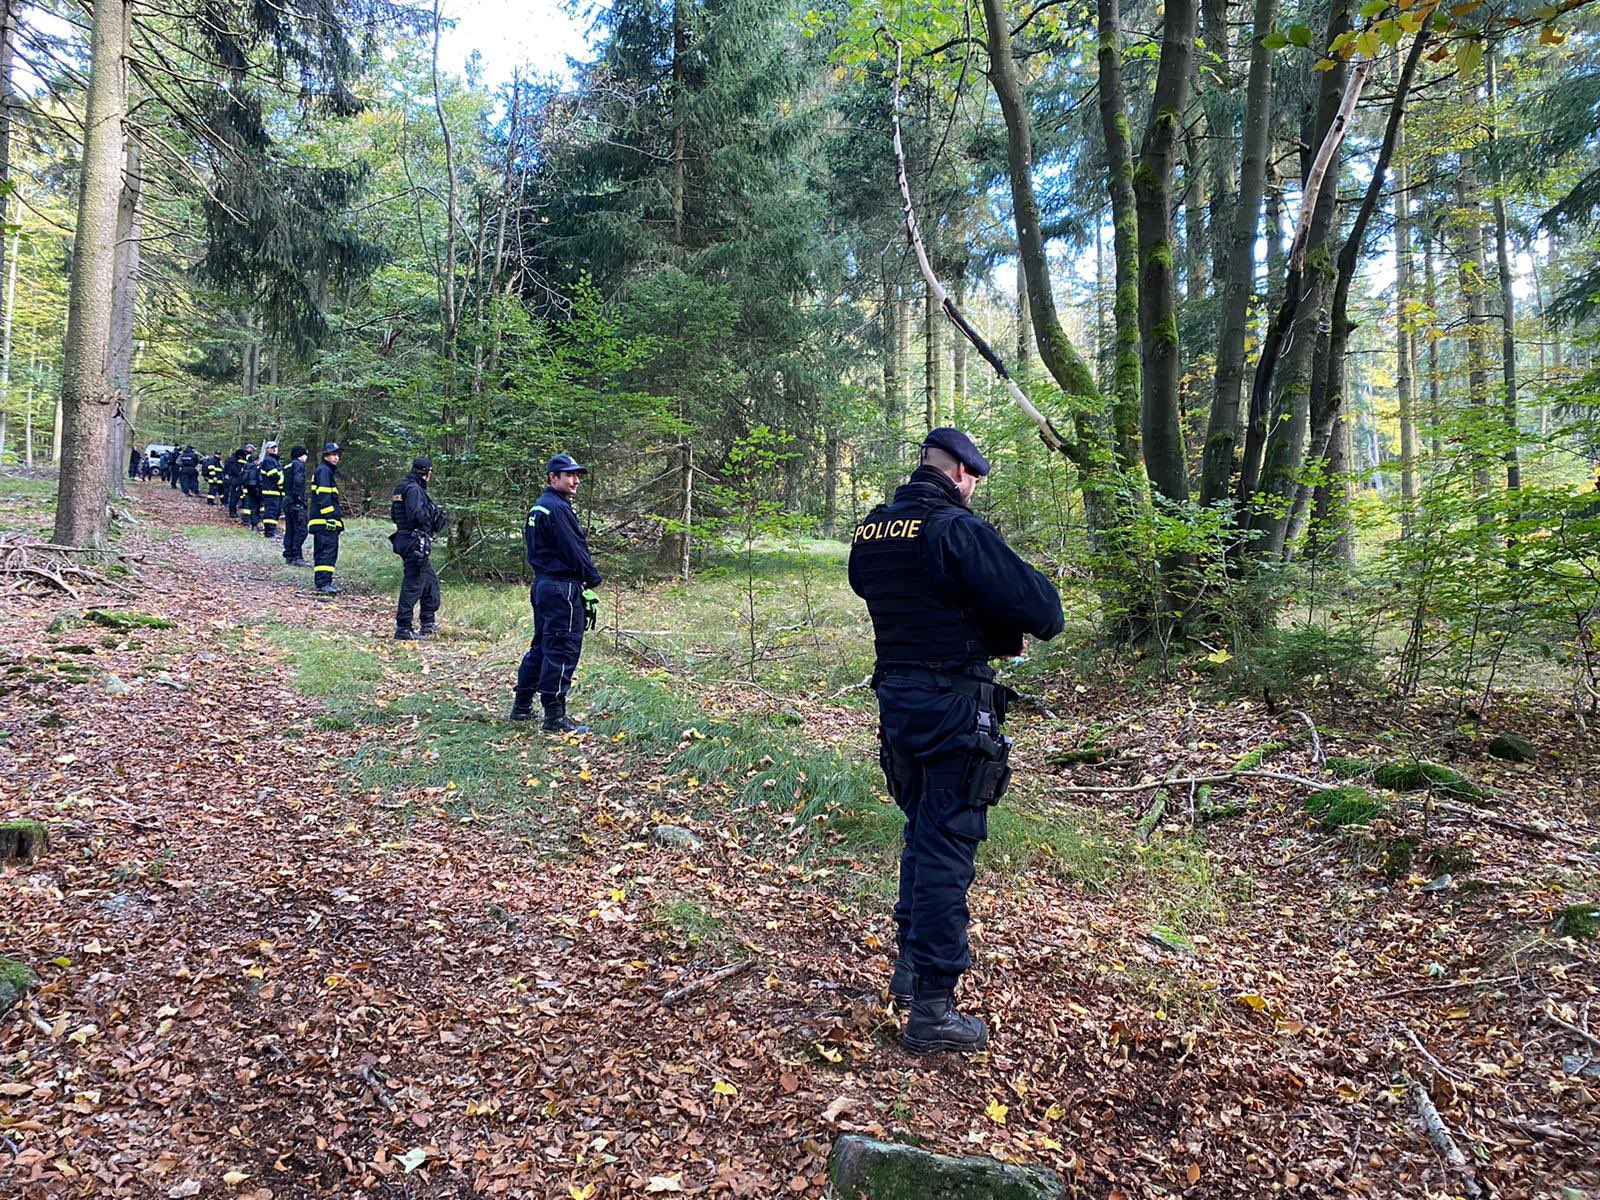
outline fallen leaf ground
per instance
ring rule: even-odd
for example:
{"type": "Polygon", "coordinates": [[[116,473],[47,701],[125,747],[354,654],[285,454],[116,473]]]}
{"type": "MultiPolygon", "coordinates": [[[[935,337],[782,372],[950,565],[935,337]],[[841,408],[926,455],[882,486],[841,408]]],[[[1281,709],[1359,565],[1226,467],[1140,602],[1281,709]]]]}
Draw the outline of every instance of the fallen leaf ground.
{"type": "MultiPolygon", "coordinates": [[[[1249,704],[1052,678],[1038,696],[1051,715],[1017,722],[1036,810],[1127,832],[1121,843],[1091,843],[1104,868],[1050,861],[987,865],[974,892],[976,968],[964,994],[996,1029],[993,1053],[975,1060],[909,1060],[883,1002],[890,928],[881,904],[863,903],[859,876],[882,862],[799,851],[791,813],[776,805],[766,832],[709,816],[699,780],[663,788],[663,753],[592,735],[560,742],[498,724],[509,679],[506,654],[460,635],[417,646],[390,642],[390,597],[353,591],[331,604],[286,581],[260,546],[229,561],[199,554],[179,530],[217,517],[158,485],[140,487],[136,607],[174,625],[122,632],[57,619],[102,597],[13,593],[0,601],[8,632],[0,710],[0,815],[47,819],[56,838],[48,857],[0,876],[0,951],[28,961],[42,981],[27,1005],[0,1021],[0,1193],[33,1196],[575,1196],[824,1194],[827,1147],[846,1129],[1056,1166],[1086,1196],[1599,1196],[1596,1045],[1543,1017],[1547,1010],[1583,1029],[1600,980],[1594,943],[1552,932],[1561,907],[1596,895],[1600,756],[1556,710],[1525,701],[1485,716],[1536,741],[1539,763],[1512,769],[1442,731],[1433,753],[1495,787],[1493,817],[1549,831],[1538,840],[1454,809],[1432,813],[1413,868],[1384,874],[1385,822],[1330,834],[1307,817],[1297,785],[1261,778],[1228,794],[1244,811],[1189,835],[1183,794],[1147,849],[1130,835],[1150,796],[1062,791],[1230,766],[1248,748],[1296,733],[1300,720],[1249,704]],[[518,819],[473,819],[470,777],[441,779],[424,709],[444,687],[482,754],[528,766],[518,819]],[[295,685],[296,633],[344,646],[354,681],[386,696],[382,719],[350,719],[295,685]],[[1423,1133],[1411,1081],[1430,1094],[1468,1163],[1451,1167],[1423,1133]],[[1049,766],[1093,727],[1102,732],[1103,764],[1049,766]],[[693,827],[704,843],[694,854],[651,841],[661,820],[693,827]],[[1172,884],[1153,893],[1122,882],[1155,855],[1172,884]]],[[[1377,755],[1389,746],[1382,712],[1347,711],[1326,752],[1377,755]]],[[[810,737],[854,746],[859,710],[802,702],[810,737]]],[[[1325,777],[1308,739],[1272,758],[1269,769],[1325,777]]],[[[732,693],[696,702],[731,714],[769,700],[732,693]]]]}

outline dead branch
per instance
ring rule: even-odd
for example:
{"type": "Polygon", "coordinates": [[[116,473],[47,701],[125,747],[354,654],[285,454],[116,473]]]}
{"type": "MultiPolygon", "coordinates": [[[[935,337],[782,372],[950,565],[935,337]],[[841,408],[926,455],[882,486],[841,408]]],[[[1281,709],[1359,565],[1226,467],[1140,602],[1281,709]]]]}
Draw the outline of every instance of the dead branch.
{"type": "Polygon", "coordinates": [[[1454,1139],[1425,1088],[1406,1072],[1400,1076],[1411,1089],[1416,1107],[1425,1132],[1442,1157],[1462,1175],[1464,1194],[1474,1198],[1482,1195],[1482,1191],[1476,1180],[1469,1161],[1454,1139]]]}
{"type": "Polygon", "coordinates": [[[1541,1018],[1544,1022],[1562,1029],[1574,1035],[1594,1050],[1600,1050],[1600,1039],[1581,1027],[1565,1020],[1555,1015],[1550,1006],[1548,999],[1547,1006],[1541,1018]]]}
{"type": "Polygon", "coordinates": [[[1326,783],[1287,773],[1253,769],[1224,771],[1212,774],[1161,778],[1130,785],[1100,786],[1078,785],[1059,785],[1054,790],[1058,792],[1089,794],[1124,794],[1183,785],[1198,785],[1226,783],[1245,777],[1259,777],[1294,783],[1319,790],[1331,786],[1326,783]]]}
{"type": "Polygon", "coordinates": [[[686,997],[711,988],[751,968],[754,964],[754,959],[745,959],[727,965],[714,971],[709,974],[664,994],[661,1000],[663,1006],[675,1005],[686,997]]]}
{"type": "Polygon", "coordinates": [[[1320,736],[1314,722],[1305,712],[1296,710],[1293,714],[1301,719],[1306,723],[1313,746],[1313,761],[1316,766],[1322,766],[1325,761],[1325,755],[1320,736]]]}
{"type": "Polygon", "coordinates": [[[948,319],[984,360],[1005,387],[1009,396],[1039,430],[1039,436],[1050,449],[1059,452],[1066,448],[1067,442],[1019,386],[998,354],[953,301],[932,267],[919,229],[911,195],[901,132],[903,48],[897,39],[890,38],[896,49],[896,62],[892,98],[892,123],[896,181],[899,189],[907,236],[930,294],[939,304],[948,319]]]}

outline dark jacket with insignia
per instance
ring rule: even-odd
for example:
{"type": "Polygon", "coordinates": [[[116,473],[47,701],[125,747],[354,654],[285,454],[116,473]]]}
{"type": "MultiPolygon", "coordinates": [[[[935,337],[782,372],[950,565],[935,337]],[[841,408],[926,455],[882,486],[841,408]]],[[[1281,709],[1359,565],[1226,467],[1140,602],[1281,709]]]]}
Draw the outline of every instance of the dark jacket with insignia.
{"type": "Polygon", "coordinates": [[[855,530],[848,566],[851,588],[866,601],[873,623],[878,667],[917,667],[988,676],[987,659],[1019,653],[1024,635],[1048,640],[1063,630],[1063,615],[1058,592],[1046,577],[1015,554],[992,526],[965,507],[954,483],[939,469],[923,465],[897,490],[891,503],[875,508],[855,530]]]}
{"type": "Polygon", "coordinates": [[[572,506],[564,495],[547,488],[529,512],[524,530],[526,559],[538,578],[577,581],[588,587],[597,586],[603,579],[594,564],[585,537],[572,506]]]}

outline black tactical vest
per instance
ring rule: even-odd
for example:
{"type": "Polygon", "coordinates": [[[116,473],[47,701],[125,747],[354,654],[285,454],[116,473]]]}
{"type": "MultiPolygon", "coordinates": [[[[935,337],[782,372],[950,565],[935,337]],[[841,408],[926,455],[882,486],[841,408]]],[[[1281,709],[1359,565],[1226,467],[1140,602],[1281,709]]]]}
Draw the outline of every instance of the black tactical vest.
{"type": "Polygon", "coordinates": [[[851,587],[865,600],[873,623],[878,667],[903,666],[956,669],[986,662],[985,639],[974,615],[962,608],[931,568],[927,539],[930,523],[938,530],[949,520],[952,504],[938,496],[915,496],[875,508],[855,530],[849,562],[851,587]]]}

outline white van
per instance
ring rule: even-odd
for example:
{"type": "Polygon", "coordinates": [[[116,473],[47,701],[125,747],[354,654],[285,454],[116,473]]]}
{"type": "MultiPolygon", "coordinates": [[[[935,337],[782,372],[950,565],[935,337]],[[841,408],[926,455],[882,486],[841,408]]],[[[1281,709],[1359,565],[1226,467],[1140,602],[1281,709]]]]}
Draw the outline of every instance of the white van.
{"type": "Polygon", "coordinates": [[[148,445],[146,451],[147,460],[152,472],[159,472],[161,459],[164,454],[170,452],[176,453],[179,447],[168,445],[148,445]]]}

